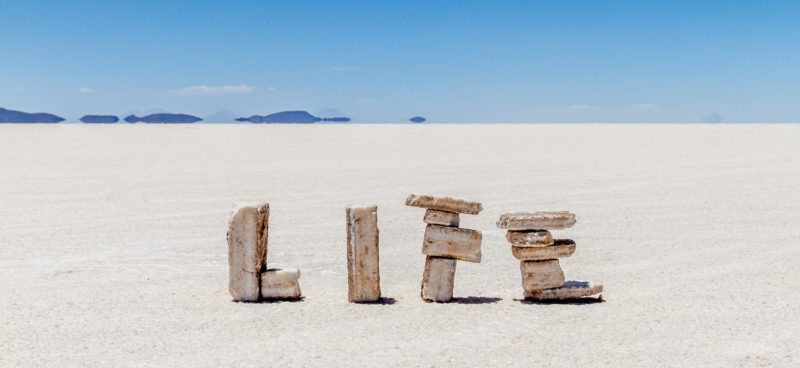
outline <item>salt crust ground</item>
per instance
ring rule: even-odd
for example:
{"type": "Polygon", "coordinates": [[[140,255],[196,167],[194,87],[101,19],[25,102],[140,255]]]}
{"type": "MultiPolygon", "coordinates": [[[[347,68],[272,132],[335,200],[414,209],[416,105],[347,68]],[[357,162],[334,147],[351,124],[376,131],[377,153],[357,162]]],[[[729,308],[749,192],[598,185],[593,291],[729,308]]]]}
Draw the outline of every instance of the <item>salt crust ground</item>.
{"type": "Polygon", "coordinates": [[[0,126],[0,366],[187,366],[341,365],[430,366],[799,366],[800,358],[800,125],[661,125],[207,126],[61,126],[0,126]],[[501,212],[568,209],[579,215],[576,227],[553,234],[577,240],[577,252],[562,262],[567,278],[605,282],[604,303],[543,305],[522,302],[519,269],[504,236],[494,224],[501,212]],[[226,221],[233,202],[262,200],[271,202],[270,267],[300,267],[304,301],[267,304],[233,304],[227,292],[226,221]],[[421,252],[424,210],[403,205],[408,193],[443,194],[481,201],[485,209],[479,216],[462,216],[462,227],[484,231],[482,264],[459,263],[456,278],[457,304],[426,304],[418,298],[424,258],[421,252]],[[352,203],[377,203],[381,238],[381,276],[385,305],[347,304],[345,206],[352,203]]]}

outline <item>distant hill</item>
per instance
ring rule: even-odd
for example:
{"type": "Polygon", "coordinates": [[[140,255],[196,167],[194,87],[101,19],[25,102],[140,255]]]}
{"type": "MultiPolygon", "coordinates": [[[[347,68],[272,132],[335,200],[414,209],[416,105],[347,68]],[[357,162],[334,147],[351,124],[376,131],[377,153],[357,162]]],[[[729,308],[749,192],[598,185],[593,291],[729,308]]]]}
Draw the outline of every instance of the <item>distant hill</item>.
{"type": "Polygon", "coordinates": [[[58,123],[64,121],[64,118],[48,113],[29,113],[1,108],[0,109],[0,123],[58,123]]]}
{"type": "Polygon", "coordinates": [[[331,118],[324,118],[320,119],[323,121],[338,122],[347,122],[351,121],[351,118],[347,117],[333,117],[331,118]]]}
{"type": "Polygon", "coordinates": [[[426,122],[426,118],[420,116],[416,116],[411,118],[408,120],[415,123],[422,123],[426,122]]]}
{"type": "Polygon", "coordinates": [[[202,118],[186,114],[157,113],[159,114],[153,114],[141,117],[134,115],[127,116],[124,120],[129,123],[134,123],[138,122],[151,123],[177,124],[194,123],[202,120],[202,118]]]}
{"type": "Polygon", "coordinates": [[[111,115],[86,115],[79,119],[81,122],[89,124],[105,124],[116,123],[120,120],[117,116],[111,115]]]}
{"type": "Polygon", "coordinates": [[[323,121],[327,121],[346,122],[351,120],[346,117],[320,118],[311,114],[306,111],[284,111],[264,116],[255,115],[245,118],[238,118],[236,121],[256,123],[281,123],[308,124],[323,121]]]}

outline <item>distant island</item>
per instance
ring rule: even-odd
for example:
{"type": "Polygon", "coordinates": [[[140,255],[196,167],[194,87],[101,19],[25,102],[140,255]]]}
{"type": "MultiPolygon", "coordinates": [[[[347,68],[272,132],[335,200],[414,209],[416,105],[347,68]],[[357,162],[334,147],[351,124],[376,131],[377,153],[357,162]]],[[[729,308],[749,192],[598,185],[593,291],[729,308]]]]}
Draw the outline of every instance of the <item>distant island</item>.
{"type": "Polygon", "coordinates": [[[1,108],[0,109],[0,123],[58,123],[64,121],[65,119],[59,116],[47,113],[29,113],[1,108]]]}
{"type": "Polygon", "coordinates": [[[120,120],[117,116],[111,115],[86,115],[79,119],[81,122],[89,124],[105,124],[116,123],[120,120]]]}
{"type": "Polygon", "coordinates": [[[414,123],[424,123],[426,120],[427,119],[421,116],[415,116],[411,118],[408,120],[414,123]]]}
{"type": "Polygon", "coordinates": [[[237,118],[235,121],[257,123],[273,123],[308,124],[322,121],[341,122],[348,122],[352,119],[345,117],[321,118],[304,111],[284,111],[264,116],[256,115],[248,117],[237,118]]]}
{"type": "Polygon", "coordinates": [[[158,114],[153,114],[142,117],[138,117],[134,115],[127,116],[124,120],[129,123],[138,123],[136,122],[153,123],[179,124],[193,123],[204,120],[201,118],[186,114],[156,113],[158,114]]]}

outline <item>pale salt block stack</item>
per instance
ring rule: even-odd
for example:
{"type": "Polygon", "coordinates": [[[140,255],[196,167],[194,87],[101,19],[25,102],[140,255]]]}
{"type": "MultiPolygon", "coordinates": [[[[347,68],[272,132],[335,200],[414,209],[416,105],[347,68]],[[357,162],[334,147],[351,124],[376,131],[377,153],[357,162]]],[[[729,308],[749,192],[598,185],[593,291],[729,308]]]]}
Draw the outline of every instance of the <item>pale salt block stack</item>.
{"type": "Polygon", "coordinates": [[[419,195],[411,194],[406,200],[406,205],[409,206],[435,210],[440,211],[454,213],[460,213],[474,215],[479,214],[483,209],[481,204],[477,202],[458,199],[450,197],[437,197],[426,195],[419,195]]]}
{"type": "Polygon", "coordinates": [[[427,225],[425,232],[422,251],[426,256],[426,260],[421,289],[421,298],[428,301],[439,302],[449,302],[453,297],[454,278],[457,260],[469,262],[480,263],[481,259],[481,251],[482,235],[480,231],[459,228],[460,222],[460,214],[478,215],[482,210],[482,205],[476,202],[448,197],[437,197],[426,195],[417,195],[411,194],[406,201],[406,205],[426,209],[423,220],[427,225]]]}
{"type": "Polygon", "coordinates": [[[533,230],[529,231],[508,231],[506,237],[508,241],[518,247],[546,247],[554,244],[554,240],[552,234],[546,230],[533,230]]]}
{"type": "Polygon", "coordinates": [[[515,258],[521,261],[543,261],[564,258],[571,256],[575,251],[576,246],[574,241],[569,239],[560,239],[555,241],[553,245],[542,247],[528,247],[512,246],[512,253],[515,258]]]}
{"type": "Polygon", "coordinates": [[[426,228],[423,244],[422,253],[429,256],[436,257],[447,257],[469,262],[480,263],[482,257],[481,252],[482,234],[480,231],[429,224],[426,228]]]}
{"type": "Polygon", "coordinates": [[[269,205],[265,203],[258,204],[238,206],[231,214],[227,233],[229,272],[229,291],[234,301],[257,301],[260,296],[260,275],[266,264],[268,240],[269,205]]]}
{"type": "Polygon", "coordinates": [[[261,297],[265,299],[299,299],[302,295],[299,285],[300,271],[296,269],[270,269],[261,273],[261,297]]]}
{"type": "Polygon", "coordinates": [[[428,224],[440,225],[450,227],[458,227],[460,223],[460,215],[456,213],[427,209],[423,221],[428,224]]]}
{"type": "Polygon", "coordinates": [[[577,299],[594,295],[601,294],[603,291],[603,285],[586,281],[566,281],[563,287],[553,289],[526,291],[524,293],[524,298],[529,299],[542,301],[563,300],[577,299]]]}
{"type": "Polygon", "coordinates": [[[554,239],[549,230],[554,230],[570,228],[576,223],[575,215],[566,211],[558,212],[535,212],[531,213],[523,212],[503,214],[497,222],[497,227],[508,230],[506,238],[511,243],[513,256],[519,260],[522,279],[523,292],[524,298],[544,301],[549,300],[558,300],[575,299],[602,293],[603,285],[585,282],[571,281],[567,282],[560,266],[559,259],[571,256],[575,251],[576,246],[574,241],[567,239],[554,239]]]}
{"type": "Polygon", "coordinates": [[[565,277],[563,272],[557,259],[552,260],[536,261],[524,261],[520,263],[520,268],[522,276],[522,284],[524,290],[541,290],[562,287],[565,282],[565,277]]]}
{"type": "Polygon", "coordinates": [[[436,302],[446,302],[452,300],[453,296],[454,280],[456,266],[457,260],[450,258],[427,256],[421,287],[421,299],[436,302]]]}
{"type": "Polygon", "coordinates": [[[348,301],[353,302],[375,302],[381,298],[379,261],[379,232],[377,222],[377,206],[351,206],[346,209],[347,239],[348,294],[348,301]]]}
{"type": "Polygon", "coordinates": [[[574,214],[566,211],[559,211],[555,212],[522,212],[502,214],[496,225],[502,229],[516,231],[555,230],[570,228],[576,223],[576,218],[574,214]]]}

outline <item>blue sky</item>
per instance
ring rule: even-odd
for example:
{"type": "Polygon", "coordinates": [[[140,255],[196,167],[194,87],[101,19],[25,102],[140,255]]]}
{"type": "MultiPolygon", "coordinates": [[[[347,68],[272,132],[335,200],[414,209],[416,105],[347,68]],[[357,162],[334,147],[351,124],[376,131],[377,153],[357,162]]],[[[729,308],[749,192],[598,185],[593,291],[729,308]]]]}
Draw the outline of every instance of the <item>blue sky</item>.
{"type": "Polygon", "coordinates": [[[361,1],[70,1],[0,0],[0,107],[29,111],[47,111],[74,119],[86,113],[119,114],[163,110],[206,116],[226,109],[244,116],[299,108],[313,113],[329,106],[361,122],[400,122],[418,114],[437,122],[696,122],[715,112],[729,122],[800,122],[800,1],[409,1],[397,2],[361,1]]]}

